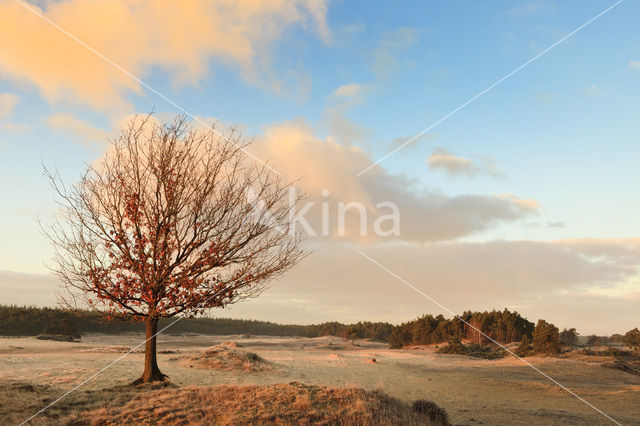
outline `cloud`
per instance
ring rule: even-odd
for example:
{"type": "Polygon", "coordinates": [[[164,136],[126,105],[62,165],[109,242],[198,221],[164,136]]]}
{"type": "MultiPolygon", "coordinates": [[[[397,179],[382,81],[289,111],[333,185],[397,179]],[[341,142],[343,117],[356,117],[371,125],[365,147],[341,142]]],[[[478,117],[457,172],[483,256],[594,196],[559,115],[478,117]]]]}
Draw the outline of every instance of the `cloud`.
{"type": "Polygon", "coordinates": [[[592,85],[587,88],[587,93],[592,95],[596,95],[600,93],[600,89],[595,85],[592,85]]]}
{"type": "Polygon", "coordinates": [[[334,95],[340,97],[352,97],[361,93],[363,89],[362,85],[354,83],[343,85],[339,87],[334,91],[334,95]]]}
{"type": "Polygon", "coordinates": [[[26,273],[2,270],[0,270],[0,300],[7,304],[13,304],[29,306],[54,306],[57,302],[56,291],[59,290],[61,283],[52,275],[26,273]]]}
{"type": "MultiPolygon", "coordinates": [[[[512,194],[462,194],[451,196],[425,187],[403,176],[391,174],[378,165],[365,175],[357,177],[356,173],[370,164],[372,160],[366,151],[355,145],[341,142],[333,137],[319,137],[314,130],[302,120],[276,123],[265,129],[264,137],[257,136],[248,149],[254,157],[266,160],[288,180],[295,181],[299,190],[309,194],[308,202],[313,204],[304,216],[320,240],[334,239],[344,241],[373,243],[399,241],[422,243],[456,239],[474,235],[505,222],[518,221],[539,214],[539,205],[535,200],[522,199],[512,194]],[[375,221],[393,213],[393,207],[387,203],[392,203],[399,211],[399,235],[378,236],[374,231],[375,221]],[[365,211],[364,218],[356,208],[346,211],[344,233],[340,232],[339,202],[345,205],[352,202],[360,203],[365,211]],[[323,230],[323,204],[328,204],[328,231],[323,230]],[[361,226],[366,227],[366,234],[362,235],[361,226]]],[[[92,143],[106,141],[111,132],[97,128],[68,114],[57,114],[47,119],[50,126],[73,136],[75,140],[88,147],[92,143]]],[[[122,126],[133,117],[127,114],[119,121],[122,126]]],[[[215,118],[199,117],[205,123],[216,122],[215,118]]],[[[225,134],[225,125],[217,123],[218,130],[225,134]]],[[[165,120],[169,118],[158,112],[154,117],[165,120]]],[[[387,220],[385,230],[392,228],[393,223],[387,220]]]]}
{"type": "Polygon", "coordinates": [[[371,68],[374,73],[380,78],[386,78],[398,71],[401,66],[399,56],[406,51],[418,41],[417,31],[411,27],[402,27],[396,30],[387,32],[383,35],[373,53],[371,68]]]}
{"type": "Polygon", "coordinates": [[[630,61],[628,65],[628,68],[634,70],[640,71],[640,61],[630,61]]]}
{"type": "MultiPolygon", "coordinates": [[[[637,305],[640,299],[631,292],[605,296],[594,291],[601,288],[619,288],[621,282],[636,279],[640,253],[630,246],[620,258],[613,254],[620,250],[620,241],[600,241],[603,251],[612,254],[602,258],[587,251],[579,242],[563,241],[494,241],[478,243],[458,242],[445,242],[422,245],[416,244],[382,245],[359,247],[365,253],[423,292],[458,314],[468,309],[479,310],[508,308],[517,310],[534,322],[539,318],[550,320],[560,327],[576,327],[581,334],[622,332],[637,326],[637,305]],[[612,318],[604,323],[600,318],[612,318]]],[[[364,320],[402,322],[426,313],[440,313],[449,314],[356,252],[351,245],[325,245],[315,247],[314,253],[299,266],[277,282],[259,298],[231,307],[230,315],[240,318],[255,317],[277,321],[301,321],[309,323],[334,320],[352,322],[364,320]],[[280,308],[287,305],[286,313],[280,308]]]]}
{"type": "Polygon", "coordinates": [[[370,134],[369,130],[350,120],[347,114],[350,108],[354,105],[350,103],[340,103],[340,104],[329,106],[323,112],[322,123],[330,135],[342,143],[350,144],[366,142],[366,137],[370,134]]]}
{"type": "Polygon", "coordinates": [[[325,108],[323,112],[322,124],[331,136],[335,138],[340,142],[349,144],[358,143],[362,144],[370,132],[365,128],[355,123],[348,118],[347,114],[350,109],[364,102],[365,98],[365,85],[357,84],[349,84],[338,87],[333,93],[334,103],[325,108]]]}
{"type": "MultiPolygon", "coordinates": [[[[315,323],[325,321],[356,322],[360,320],[402,322],[426,313],[440,313],[449,314],[356,252],[358,248],[420,290],[456,313],[467,310],[516,309],[534,322],[539,318],[545,318],[559,327],[576,327],[581,334],[624,332],[637,326],[637,306],[640,301],[637,286],[640,241],[636,239],[622,240],[605,240],[455,242],[362,246],[343,244],[323,244],[314,246],[314,252],[297,267],[273,283],[260,297],[233,305],[228,309],[210,311],[215,316],[258,319],[290,323],[315,323]]],[[[0,271],[0,299],[7,303],[27,305],[55,305],[59,282],[50,275],[0,271]]]]}
{"type": "MultiPolygon", "coordinates": [[[[624,332],[637,326],[637,307],[640,300],[636,284],[640,259],[640,241],[636,239],[622,240],[597,240],[453,242],[419,244],[377,245],[364,247],[345,244],[323,244],[314,246],[314,252],[296,268],[278,280],[260,297],[234,305],[228,309],[211,311],[216,316],[258,319],[291,323],[312,323],[324,321],[358,322],[362,320],[400,322],[407,321],[425,313],[440,313],[449,314],[356,252],[357,247],[414,286],[456,313],[469,309],[478,310],[510,308],[517,310],[533,321],[543,317],[561,327],[576,327],[581,334],[624,332]]],[[[59,282],[51,275],[0,271],[0,298],[6,303],[30,305],[55,305],[59,282]]]]}
{"type": "Polygon", "coordinates": [[[436,148],[429,157],[427,161],[430,170],[441,170],[453,177],[461,176],[474,177],[482,174],[491,176],[499,179],[505,175],[498,169],[493,159],[487,157],[483,158],[480,164],[473,160],[455,155],[442,148],[436,148]]]}
{"type": "MultiPolygon", "coordinates": [[[[247,149],[254,157],[265,160],[288,180],[295,181],[298,189],[310,195],[306,201],[314,204],[304,216],[319,238],[368,243],[397,241],[426,242],[450,240],[474,235],[503,223],[521,220],[539,214],[539,205],[535,200],[523,199],[511,194],[462,194],[451,196],[425,187],[400,175],[393,175],[380,166],[373,167],[366,175],[357,177],[356,173],[371,164],[372,160],[368,152],[355,145],[341,142],[333,137],[321,137],[303,120],[275,123],[266,128],[263,136],[256,136],[247,149]],[[376,237],[373,226],[377,219],[392,213],[390,205],[382,208],[378,204],[392,202],[399,210],[399,235],[376,237]],[[364,220],[357,209],[347,210],[344,233],[339,235],[338,205],[338,203],[359,202],[367,212],[364,220]],[[329,228],[326,234],[322,232],[323,215],[322,208],[324,202],[330,207],[328,218],[329,228]],[[360,235],[363,222],[367,230],[366,235],[360,235]]],[[[51,127],[68,133],[85,146],[106,141],[111,132],[97,128],[68,114],[56,114],[47,120],[51,127]]],[[[216,128],[224,135],[225,125],[210,117],[198,117],[203,123],[216,123],[216,128]]],[[[156,113],[153,119],[170,120],[171,114],[156,113]]],[[[125,114],[118,122],[121,127],[134,116],[125,114]]],[[[193,124],[197,129],[203,126],[197,122],[193,124]]]]}
{"type": "MultiPolygon", "coordinates": [[[[207,75],[211,59],[235,68],[250,81],[258,81],[270,61],[270,47],[288,27],[296,24],[311,28],[325,40],[330,37],[326,21],[326,2],[322,0],[311,2],[301,0],[277,1],[260,0],[226,1],[219,2],[207,0],[180,2],[164,1],[100,0],[89,2],[79,0],[45,1],[31,7],[132,74],[142,78],[156,67],[166,70],[177,84],[198,82],[207,75]]],[[[113,110],[128,105],[123,96],[130,91],[142,93],[141,85],[16,2],[0,2],[0,44],[4,46],[0,61],[0,74],[15,81],[33,83],[49,101],[71,100],[103,110],[113,110]]]]}
{"type": "Polygon", "coordinates": [[[640,238],[616,239],[600,239],[587,238],[583,239],[560,240],[558,244],[567,248],[578,251],[588,258],[618,264],[623,264],[632,270],[637,270],[638,266],[638,258],[640,255],[640,238]]]}
{"type": "Polygon", "coordinates": [[[637,239],[630,243],[613,240],[567,240],[563,241],[493,241],[476,243],[468,242],[443,242],[420,247],[409,245],[402,247],[380,247],[370,250],[372,258],[387,259],[386,264],[393,271],[407,271],[403,276],[411,282],[433,283],[445,288],[451,297],[457,292],[476,287],[478,292],[487,291],[482,298],[486,301],[497,297],[522,298],[569,290],[582,291],[591,287],[614,286],[621,281],[637,274],[640,257],[637,239]],[[420,277],[420,272],[429,271],[428,278],[420,277]]]}
{"type": "Polygon", "coordinates": [[[466,174],[470,176],[475,175],[473,162],[469,159],[456,156],[441,148],[437,148],[428,158],[428,162],[430,169],[434,170],[441,169],[447,172],[448,174],[453,176],[461,174],[466,174]]]}
{"type": "Polygon", "coordinates": [[[108,141],[109,132],[103,129],[96,128],[90,124],[80,120],[69,114],[59,113],[47,118],[47,124],[52,128],[66,133],[73,137],[74,141],[78,142],[85,147],[89,147],[96,143],[102,144],[106,144],[108,141]]]}
{"type": "Polygon", "coordinates": [[[7,117],[11,116],[15,107],[19,100],[19,98],[17,95],[10,93],[0,93],[0,119],[3,119],[7,117]]]}
{"type": "MultiPolygon", "coordinates": [[[[401,176],[393,175],[380,167],[373,168],[365,175],[356,178],[357,172],[371,163],[371,159],[365,151],[356,146],[343,144],[332,138],[319,138],[309,126],[300,121],[277,123],[266,129],[265,137],[257,140],[249,149],[260,158],[270,158],[273,166],[290,179],[300,179],[299,187],[310,195],[309,201],[316,203],[307,216],[315,229],[319,229],[321,203],[325,201],[337,202],[360,202],[367,208],[371,216],[367,224],[370,231],[377,215],[389,213],[375,208],[378,203],[388,201],[395,203],[400,210],[400,240],[420,242],[448,240],[476,234],[500,223],[519,220],[538,213],[539,206],[534,200],[524,200],[512,195],[494,195],[466,194],[451,196],[421,187],[416,183],[401,176]],[[331,193],[329,199],[323,199],[320,195],[325,188],[331,193]]],[[[362,241],[359,232],[359,216],[354,214],[351,220],[347,219],[346,240],[362,241]]],[[[336,210],[331,210],[330,223],[335,232],[336,210]]]]}

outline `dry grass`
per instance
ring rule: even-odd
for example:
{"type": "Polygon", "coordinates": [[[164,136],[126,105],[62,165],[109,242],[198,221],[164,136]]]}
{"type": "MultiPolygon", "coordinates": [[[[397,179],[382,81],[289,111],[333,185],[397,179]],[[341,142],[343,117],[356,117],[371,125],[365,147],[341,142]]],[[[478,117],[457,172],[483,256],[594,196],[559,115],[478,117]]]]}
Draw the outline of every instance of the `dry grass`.
{"type": "Polygon", "coordinates": [[[51,399],[54,390],[49,386],[34,385],[18,382],[2,382],[0,385],[0,417],[5,424],[18,424],[47,404],[51,399]]]}
{"type": "MultiPolygon", "coordinates": [[[[90,411],[107,406],[121,406],[132,400],[135,396],[153,389],[157,389],[160,385],[137,389],[129,386],[116,388],[97,390],[81,390],[70,394],[32,420],[29,424],[36,425],[46,425],[75,424],[64,419],[82,418],[79,414],[85,411],[90,411]]],[[[37,385],[21,382],[11,382],[1,381],[0,386],[0,424],[19,424],[55,400],[63,394],[64,390],[44,385],[37,385]]]]}
{"type": "MultiPolygon", "coordinates": [[[[370,392],[354,387],[340,388],[315,386],[292,383],[263,386],[238,386],[224,385],[212,387],[159,388],[152,386],[135,388],[130,386],[93,391],[79,391],[73,393],[33,420],[32,425],[87,425],[96,426],[119,425],[251,425],[255,424],[300,425],[449,425],[446,412],[430,401],[418,400],[411,406],[378,391],[370,392]]],[[[5,382],[0,389],[0,414],[3,424],[18,424],[60,395],[60,390],[45,386],[5,382]]]]}
{"type": "Polygon", "coordinates": [[[311,424],[330,425],[448,425],[446,414],[434,404],[426,401],[416,402],[413,407],[379,392],[366,392],[359,388],[339,388],[312,386],[294,382],[267,386],[241,386],[191,387],[155,391],[138,396],[123,406],[104,408],[82,413],[64,420],[69,424],[114,425],[201,425],[208,424],[231,425],[275,424],[307,425],[311,424]]]}
{"type": "Polygon", "coordinates": [[[230,371],[243,371],[247,372],[268,371],[274,370],[275,366],[255,353],[240,349],[235,342],[231,342],[210,347],[199,355],[176,358],[185,366],[207,369],[230,371]]]}

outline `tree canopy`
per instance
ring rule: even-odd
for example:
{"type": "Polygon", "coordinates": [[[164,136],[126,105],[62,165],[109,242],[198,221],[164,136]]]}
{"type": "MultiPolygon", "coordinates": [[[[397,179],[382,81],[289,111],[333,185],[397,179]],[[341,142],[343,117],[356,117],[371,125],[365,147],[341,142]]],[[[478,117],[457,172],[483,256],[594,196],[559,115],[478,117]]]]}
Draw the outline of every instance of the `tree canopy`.
{"type": "MultiPolygon", "coordinates": [[[[169,123],[160,123],[150,115],[134,117],[109,146],[104,156],[88,168],[77,184],[67,188],[56,175],[50,174],[52,184],[60,198],[61,218],[45,231],[56,249],[54,271],[68,289],[65,302],[75,307],[79,299],[111,316],[147,321],[147,354],[155,364],[155,336],[159,319],[179,315],[197,315],[209,308],[221,307],[259,294],[271,280],[293,267],[305,254],[301,247],[301,236],[292,232],[291,213],[301,196],[290,200],[289,185],[264,165],[260,166],[246,157],[244,150],[247,145],[234,130],[224,137],[212,129],[194,129],[182,116],[169,123]]],[[[151,365],[154,380],[159,376],[159,370],[151,365]]]]}

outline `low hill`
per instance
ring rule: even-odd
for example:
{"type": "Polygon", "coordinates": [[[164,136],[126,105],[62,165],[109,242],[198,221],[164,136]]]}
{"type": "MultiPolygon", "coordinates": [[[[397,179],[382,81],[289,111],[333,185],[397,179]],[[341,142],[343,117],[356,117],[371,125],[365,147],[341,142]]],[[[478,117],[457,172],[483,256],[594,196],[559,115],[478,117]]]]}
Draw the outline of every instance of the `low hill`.
{"type": "MultiPolygon", "coordinates": [[[[380,392],[368,392],[358,387],[331,387],[307,385],[296,382],[284,384],[235,386],[231,385],[209,386],[167,387],[153,390],[137,389],[129,387],[99,391],[79,391],[34,419],[36,424],[99,425],[253,425],[257,424],[288,425],[333,425],[338,424],[363,425],[450,425],[445,411],[430,401],[420,400],[410,405],[380,392]]],[[[33,414],[34,408],[49,400],[56,394],[52,388],[15,384],[5,386],[0,395],[0,403],[11,412],[3,413],[6,419],[16,423],[33,414]]]]}
{"type": "Polygon", "coordinates": [[[365,391],[359,388],[340,388],[313,386],[293,382],[266,386],[240,386],[190,387],[157,391],[137,397],[125,405],[110,409],[100,409],[80,415],[89,424],[116,425],[126,424],[147,425],[187,425],[210,424],[233,425],[276,424],[302,425],[307,424],[328,425],[339,424],[364,425],[448,425],[446,413],[433,404],[426,408],[429,403],[416,404],[416,409],[384,394],[365,391]]]}

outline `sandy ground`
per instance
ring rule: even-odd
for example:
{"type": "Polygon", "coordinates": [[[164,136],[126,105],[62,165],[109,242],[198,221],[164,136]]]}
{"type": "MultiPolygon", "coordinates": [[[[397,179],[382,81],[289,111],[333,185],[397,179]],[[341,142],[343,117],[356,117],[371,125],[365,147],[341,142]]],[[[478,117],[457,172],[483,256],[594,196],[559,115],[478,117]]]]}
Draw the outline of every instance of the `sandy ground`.
{"type": "MultiPolygon", "coordinates": [[[[338,338],[297,338],[184,335],[180,336],[162,335],[158,344],[160,369],[177,385],[255,384],[284,383],[294,381],[311,384],[360,386],[369,390],[378,389],[403,400],[429,399],[446,409],[453,424],[508,424],[512,425],[553,424],[613,424],[601,414],[515,358],[488,361],[453,355],[435,354],[433,348],[389,350],[386,344],[357,340],[355,346],[338,338]],[[273,364],[273,370],[255,372],[206,370],[184,362],[183,357],[199,354],[207,347],[230,340],[238,343],[242,349],[256,353],[273,364]]],[[[44,341],[33,338],[0,338],[0,381],[16,381],[55,386],[61,394],[120,358],[128,348],[144,341],[143,335],[130,334],[126,335],[84,335],[81,343],[44,341]]],[[[640,424],[640,376],[602,367],[599,363],[577,360],[531,357],[526,360],[622,424],[640,424]]],[[[89,383],[83,385],[83,389],[100,389],[128,383],[140,375],[143,365],[142,347],[115,363],[89,383]]]]}

